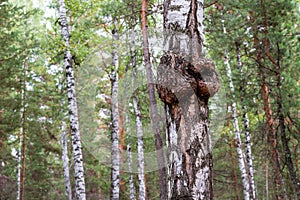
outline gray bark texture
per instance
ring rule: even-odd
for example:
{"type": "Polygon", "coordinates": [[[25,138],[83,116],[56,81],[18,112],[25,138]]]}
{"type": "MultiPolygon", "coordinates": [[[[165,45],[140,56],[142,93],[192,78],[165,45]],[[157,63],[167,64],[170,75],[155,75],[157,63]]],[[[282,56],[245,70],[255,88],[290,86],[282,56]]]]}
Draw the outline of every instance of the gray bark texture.
{"type": "Polygon", "coordinates": [[[118,45],[117,43],[119,39],[118,26],[118,24],[116,20],[114,22],[114,28],[112,31],[113,44],[112,61],[112,69],[110,79],[111,77],[111,99],[112,101],[111,106],[112,128],[112,132],[111,136],[112,144],[111,160],[112,164],[111,171],[111,200],[117,200],[119,199],[120,187],[120,166],[119,143],[119,124],[118,119],[119,121],[118,100],[118,67],[119,63],[118,52],[118,45]]]}
{"type": "Polygon", "coordinates": [[[195,0],[166,0],[164,3],[164,38],[165,52],[161,58],[157,73],[158,80],[157,87],[160,99],[165,103],[165,107],[167,122],[167,134],[166,132],[168,151],[168,195],[167,199],[177,200],[208,200],[213,199],[212,182],[212,154],[211,143],[209,134],[208,101],[218,90],[219,86],[219,82],[214,63],[210,60],[204,57],[202,52],[203,46],[202,26],[203,16],[203,1],[195,0]]]}
{"type": "Polygon", "coordinates": [[[67,145],[67,140],[66,125],[64,121],[62,123],[61,146],[62,144],[62,157],[63,165],[64,177],[64,181],[66,197],[67,200],[72,200],[72,193],[70,181],[69,168],[69,161],[67,145]]]}
{"type": "Polygon", "coordinates": [[[72,56],[70,50],[70,37],[67,20],[66,11],[64,0],[59,0],[60,25],[61,27],[62,37],[65,42],[64,64],[66,71],[67,87],[68,99],[68,103],[70,123],[71,136],[72,146],[72,151],[74,162],[75,189],[76,199],[79,200],[86,200],[85,184],[84,175],[83,160],[81,139],[80,134],[77,103],[76,97],[74,71],[72,63],[72,56]]]}

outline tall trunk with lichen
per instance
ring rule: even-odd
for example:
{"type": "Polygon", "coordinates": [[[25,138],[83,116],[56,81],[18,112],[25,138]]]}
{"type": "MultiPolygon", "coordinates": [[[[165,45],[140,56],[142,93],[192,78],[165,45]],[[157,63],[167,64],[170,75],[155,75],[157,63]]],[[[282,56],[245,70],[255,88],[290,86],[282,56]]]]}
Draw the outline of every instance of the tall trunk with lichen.
{"type": "Polygon", "coordinates": [[[214,63],[203,56],[203,24],[203,0],[166,0],[164,3],[164,53],[161,58],[160,64],[157,71],[157,87],[160,99],[165,103],[165,107],[167,124],[167,142],[168,150],[167,154],[168,160],[168,199],[202,200],[213,199],[212,184],[212,152],[209,132],[208,101],[218,90],[219,86],[219,82],[214,63]]]}
{"type": "Polygon", "coordinates": [[[75,88],[75,82],[74,71],[72,61],[72,57],[70,49],[70,37],[68,25],[67,21],[66,10],[64,0],[59,0],[60,25],[61,27],[62,37],[65,43],[64,58],[64,66],[66,70],[67,87],[68,101],[69,114],[71,135],[72,147],[72,151],[74,163],[75,188],[76,200],[86,200],[85,185],[84,175],[83,160],[82,149],[81,138],[80,134],[78,112],[77,103],[75,88]]]}

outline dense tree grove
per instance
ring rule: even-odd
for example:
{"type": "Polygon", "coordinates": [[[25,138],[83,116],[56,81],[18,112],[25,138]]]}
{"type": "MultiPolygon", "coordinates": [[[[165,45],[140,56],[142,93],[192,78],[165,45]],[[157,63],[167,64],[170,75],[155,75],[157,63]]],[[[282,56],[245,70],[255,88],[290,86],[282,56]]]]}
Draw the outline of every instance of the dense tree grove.
{"type": "Polygon", "coordinates": [[[257,0],[252,1],[222,0],[125,0],[51,0],[47,1],[33,0],[0,0],[0,200],[63,199],[94,200],[145,200],[252,199],[278,200],[285,199],[300,199],[300,53],[300,0],[285,1],[257,0]]]}

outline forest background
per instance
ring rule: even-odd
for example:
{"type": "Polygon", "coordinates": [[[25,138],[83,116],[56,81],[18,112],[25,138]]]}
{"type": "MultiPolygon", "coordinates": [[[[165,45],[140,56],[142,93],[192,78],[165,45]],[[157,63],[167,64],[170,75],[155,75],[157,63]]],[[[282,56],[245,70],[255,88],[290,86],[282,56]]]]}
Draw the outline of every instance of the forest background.
{"type": "MultiPolygon", "coordinates": [[[[300,194],[299,176],[300,132],[299,122],[300,116],[300,27],[300,4],[299,0],[283,1],[258,0],[252,1],[216,1],[204,1],[204,16],[205,54],[215,62],[222,84],[217,95],[210,102],[210,118],[213,149],[213,193],[215,199],[244,199],[244,181],[237,148],[242,148],[245,161],[252,160],[254,193],[257,199],[281,199],[279,193],[285,193],[284,199],[298,199],[300,194]],[[241,145],[237,145],[237,132],[241,134],[241,145]]],[[[65,199],[66,194],[63,163],[62,136],[66,131],[67,154],[70,159],[69,164],[72,196],[75,196],[74,164],[71,152],[71,139],[69,127],[67,84],[64,66],[65,43],[62,37],[59,5],[58,1],[28,1],[0,0],[0,44],[0,199],[16,199],[23,189],[24,199],[65,199]]],[[[119,111],[118,121],[120,161],[120,199],[131,199],[134,191],[139,195],[140,178],[137,174],[139,166],[137,159],[139,138],[136,132],[136,109],[132,99],[138,99],[143,133],[143,148],[145,155],[145,167],[144,178],[146,199],[159,199],[160,193],[154,139],[151,128],[146,76],[143,57],[141,18],[142,1],[86,0],[65,0],[70,35],[70,48],[75,75],[79,114],[85,182],[86,199],[108,199],[111,194],[111,171],[110,156],[112,127],[111,112],[112,101],[111,96],[112,73],[115,69],[113,53],[117,49],[118,59],[116,72],[119,78],[119,111]],[[133,153],[133,161],[128,160],[129,153],[133,153]],[[114,34],[117,29],[118,35],[117,40],[114,34]]],[[[148,4],[148,23],[151,61],[155,75],[163,50],[163,0],[150,0],[148,4]]],[[[157,98],[159,114],[163,116],[164,104],[157,98]]],[[[251,176],[251,167],[247,166],[245,172],[251,176]]]]}

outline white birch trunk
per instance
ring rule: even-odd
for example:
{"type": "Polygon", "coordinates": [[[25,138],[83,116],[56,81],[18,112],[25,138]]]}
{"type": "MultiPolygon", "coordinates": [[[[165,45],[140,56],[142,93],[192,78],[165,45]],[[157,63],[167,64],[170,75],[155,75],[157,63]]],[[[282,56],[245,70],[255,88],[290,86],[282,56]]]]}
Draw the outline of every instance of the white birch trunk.
{"type": "Polygon", "coordinates": [[[233,84],[231,70],[227,53],[223,56],[225,56],[224,64],[226,67],[227,74],[229,81],[230,90],[232,101],[232,115],[234,128],[235,138],[235,142],[237,153],[238,158],[239,166],[241,173],[242,180],[243,186],[244,198],[245,200],[249,200],[250,198],[250,186],[244,160],[244,155],[241,144],[242,145],[240,132],[238,123],[237,108],[235,100],[234,102],[235,97],[234,92],[234,86],[233,84]]]}
{"type": "MultiPolygon", "coordinates": [[[[21,170],[22,156],[22,152],[23,136],[23,132],[24,124],[23,115],[25,111],[25,91],[26,87],[25,85],[25,81],[24,81],[22,85],[21,94],[21,107],[20,114],[21,124],[19,134],[19,142],[18,155],[18,159],[17,176],[17,200],[20,200],[21,198],[21,170]]],[[[25,79],[25,74],[26,76],[25,69],[25,64],[24,66],[24,76],[23,78],[25,79]]]]}
{"type": "Polygon", "coordinates": [[[130,192],[129,199],[132,200],[136,200],[136,190],[134,184],[133,176],[132,173],[133,173],[132,168],[132,158],[131,143],[128,143],[127,147],[128,157],[128,167],[130,176],[129,177],[129,184],[130,192]]]}
{"type": "MultiPolygon", "coordinates": [[[[144,150],[143,131],[140,108],[139,99],[136,95],[133,98],[133,104],[135,112],[136,120],[137,143],[137,147],[138,155],[137,153],[138,159],[138,172],[139,192],[139,200],[145,200],[146,198],[146,185],[145,178],[144,173],[145,175],[144,164],[144,150]]],[[[137,77],[136,60],[136,55],[134,54],[135,48],[135,31],[133,30],[131,35],[132,39],[131,60],[133,76],[133,82],[135,82],[137,77]]]]}
{"type": "Polygon", "coordinates": [[[119,121],[118,100],[118,69],[119,65],[118,50],[118,44],[117,44],[119,39],[118,28],[118,23],[115,19],[114,24],[114,29],[112,30],[113,46],[112,61],[111,84],[111,96],[112,104],[111,102],[112,128],[112,133],[111,137],[112,143],[112,153],[111,160],[112,164],[111,173],[111,200],[118,200],[119,198],[120,184],[120,177],[119,144],[119,124],[118,119],[119,121]]]}
{"type": "MultiPolygon", "coordinates": [[[[230,94],[232,106],[232,115],[234,128],[235,138],[235,143],[237,151],[239,166],[241,173],[242,180],[243,186],[244,198],[245,200],[249,200],[251,196],[250,193],[250,182],[245,166],[245,160],[244,155],[241,144],[242,146],[241,136],[238,123],[237,108],[235,100],[235,91],[233,82],[232,77],[231,69],[227,52],[225,52],[224,57],[224,65],[226,66],[227,76],[229,80],[230,94]]],[[[224,34],[228,34],[226,28],[224,24],[224,20],[222,20],[223,32],[224,34]]]]}
{"type": "Polygon", "coordinates": [[[139,200],[145,200],[146,196],[146,190],[144,174],[144,151],[143,132],[142,127],[141,114],[139,104],[139,99],[136,97],[133,98],[133,103],[136,115],[136,121],[137,141],[138,161],[138,171],[139,191],[139,200]]]}
{"type": "MultiPolygon", "coordinates": [[[[249,131],[249,121],[247,113],[247,108],[245,104],[243,95],[241,95],[242,103],[243,118],[244,124],[245,139],[246,149],[246,160],[248,167],[249,170],[250,188],[251,195],[250,195],[252,199],[256,199],[256,190],[254,178],[254,173],[253,160],[251,144],[251,135],[249,131]]],[[[240,76],[243,77],[243,69],[242,71],[243,66],[241,61],[240,48],[238,43],[237,46],[237,61],[240,71],[240,76]]],[[[242,93],[245,89],[243,84],[242,82],[241,91],[242,93]]]]}
{"type": "Polygon", "coordinates": [[[70,50],[70,37],[67,20],[66,11],[64,0],[59,0],[60,25],[61,27],[62,37],[65,42],[64,65],[66,69],[67,86],[68,98],[68,103],[70,123],[71,136],[72,146],[72,151],[74,162],[75,187],[76,199],[79,200],[85,200],[86,198],[85,186],[84,173],[83,163],[82,146],[81,142],[79,124],[77,102],[76,97],[74,72],[72,64],[72,56],[70,50]]]}
{"type": "Polygon", "coordinates": [[[20,128],[19,137],[19,142],[18,155],[18,159],[17,174],[17,200],[20,200],[20,196],[21,182],[21,153],[22,137],[22,128],[20,128]]]}
{"type": "Polygon", "coordinates": [[[70,181],[69,168],[69,161],[67,145],[67,137],[66,128],[66,124],[63,120],[62,125],[61,143],[62,147],[62,159],[63,163],[64,179],[65,191],[67,199],[68,200],[72,200],[72,193],[70,181]]]}
{"type": "Polygon", "coordinates": [[[166,133],[168,149],[168,199],[203,200],[208,200],[213,199],[212,184],[212,157],[211,144],[209,132],[208,107],[208,99],[218,91],[219,83],[213,62],[203,56],[203,47],[203,0],[170,0],[164,2],[164,44],[165,52],[161,59],[158,69],[158,82],[157,87],[160,99],[165,103],[165,108],[167,120],[167,133],[166,133]]]}

